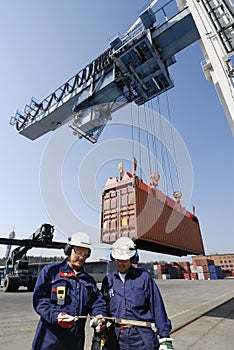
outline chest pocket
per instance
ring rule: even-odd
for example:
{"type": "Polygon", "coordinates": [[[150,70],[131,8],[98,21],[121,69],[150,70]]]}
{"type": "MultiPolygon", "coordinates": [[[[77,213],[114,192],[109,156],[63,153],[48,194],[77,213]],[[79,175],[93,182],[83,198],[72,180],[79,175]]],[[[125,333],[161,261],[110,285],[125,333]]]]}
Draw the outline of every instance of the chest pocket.
{"type": "Polygon", "coordinates": [[[132,289],[131,298],[131,302],[135,309],[136,308],[140,308],[138,309],[144,308],[144,307],[147,302],[147,297],[145,291],[143,289],[137,288],[136,287],[132,289]]]}
{"type": "Polygon", "coordinates": [[[58,299],[58,293],[59,287],[63,287],[61,288],[59,288],[64,290],[64,304],[69,304],[69,296],[68,289],[70,288],[70,284],[68,280],[64,279],[58,279],[60,280],[53,281],[51,284],[51,294],[50,299],[52,303],[56,305],[59,304],[58,299]]]}

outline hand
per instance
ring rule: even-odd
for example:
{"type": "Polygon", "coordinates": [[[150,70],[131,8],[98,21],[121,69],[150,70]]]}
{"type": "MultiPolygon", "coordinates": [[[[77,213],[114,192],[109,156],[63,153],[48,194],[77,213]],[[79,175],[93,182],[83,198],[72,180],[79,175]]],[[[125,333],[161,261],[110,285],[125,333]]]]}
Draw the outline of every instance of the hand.
{"type": "Polygon", "coordinates": [[[169,337],[167,338],[163,338],[159,339],[159,343],[160,345],[159,350],[174,350],[174,348],[172,344],[173,339],[169,337]]]}
{"type": "Polygon", "coordinates": [[[74,325],[75,321],[75,317],[67,314],[66,312],[62,312],[58,315],[57,320],[58,324],[63,328],[68,328],[74,325]]]}
{"type": "Polygon", "coordinates": [[[103,331],[106,327],[106,324],[105,319],[102,315],[99,315],[95,316],[95,317],[91,319],[90,323],[90,327],[93,327],[97,333],[99,333],[103,331]]]}

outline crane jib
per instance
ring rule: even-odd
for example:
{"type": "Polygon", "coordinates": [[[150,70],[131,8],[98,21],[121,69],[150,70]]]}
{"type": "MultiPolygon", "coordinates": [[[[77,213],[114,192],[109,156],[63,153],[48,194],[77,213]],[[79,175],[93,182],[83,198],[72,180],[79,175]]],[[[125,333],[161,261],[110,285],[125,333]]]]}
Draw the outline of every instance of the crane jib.
{"type": "Polygon", "coordinates": [[[130,101],[140,105],[174,86],[168,70],[169,66],[175,63],[175,54],[200,38],[199,34],[189,11],[187,7],[168,20],[165,16],[164,22],[159,25],[150,8],[140,15],[140,23],[124,36],[116,38],[110,42],[110,47],[59,88],[46,98],[39,102],[33,98],[28,106],[26,105],[23,112],[17,111],[15,116],[11,118],[11,124],[15,125],[20,134],[30,139],[34,140],[48,132],[53,131],[62,125],[67,123],[79,137],[85,137],[95,143],[98,137],[113,113],[130,101]]]}

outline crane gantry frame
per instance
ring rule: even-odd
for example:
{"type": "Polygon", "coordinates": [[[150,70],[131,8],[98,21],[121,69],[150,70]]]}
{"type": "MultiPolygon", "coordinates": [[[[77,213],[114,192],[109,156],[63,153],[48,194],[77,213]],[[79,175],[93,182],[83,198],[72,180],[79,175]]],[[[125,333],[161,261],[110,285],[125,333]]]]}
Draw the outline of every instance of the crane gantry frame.
{"type": "Polygon", "coordinates": [[[33,98],[25,107],[23,112],[17,111],[10,123],[16,126],[18,132],[29,139],[34,140],[50,131],[54,131],[62,125],[67,123],[79,137],[84,137],[95,143],[106,124],[116,110],[131,102],[141,105],[162,93],[175,86],[169,73],[169,67],[176,62],[175,54],[199,39],[205,58],[202,67],[207,79],[213,81],[225,112],[231,129],[234,136],[234,20],[233,9],[228,0],[177,0],[179,12],[169,19],[165,16],[164,23],[157,23],[158,12],[166,13],[166,8],[172,1],[168,2],[154,12],[152,7],[158,1],[154,0],[148,8],[140,14],[139,18],[123,37],[117,37],[112,40],[109,48],[51,94],[40,102],[33,98]]]}

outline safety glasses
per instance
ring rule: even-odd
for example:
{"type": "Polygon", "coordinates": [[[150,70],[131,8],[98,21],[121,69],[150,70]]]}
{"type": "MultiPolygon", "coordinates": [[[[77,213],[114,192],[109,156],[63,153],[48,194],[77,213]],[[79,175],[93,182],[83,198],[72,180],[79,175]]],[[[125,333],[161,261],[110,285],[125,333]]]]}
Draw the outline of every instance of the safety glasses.
{"type": "Polygon", "coordinates": [[[90,255],[90,253],[84,253],[78,250],[77,248],[73,247],[73,249],[74,253],[81,257],[88,258],[90,255]]]}

